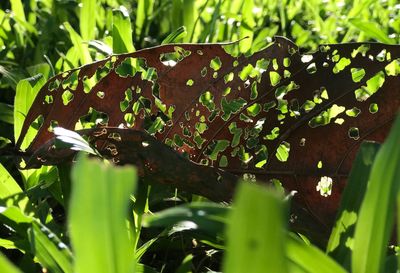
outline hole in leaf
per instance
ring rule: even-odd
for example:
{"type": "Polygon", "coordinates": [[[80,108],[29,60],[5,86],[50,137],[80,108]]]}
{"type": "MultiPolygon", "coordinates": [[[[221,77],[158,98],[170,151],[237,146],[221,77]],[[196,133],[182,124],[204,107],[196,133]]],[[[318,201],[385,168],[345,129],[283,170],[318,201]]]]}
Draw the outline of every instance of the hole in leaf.
{"type": "Polygon", "coordinates": [[[290,143],[283,141],[279,146],[276,152],[276,157],[279,161],[284,162],[286,162],[289,156],[290,148],[290,143]]]}
{"type": "Polygon", "coordinates": [[[353,117],[357,117],[361,112],[361,110],[355,107],[351,108],[353,109],[347,110],[345,111],[347,112],[345,112],[347,116],[353,117]]]}
{"type": "Polygon", "coordinates": [[[365,70],[361,68],[351,68],[352,80],[355,82],[360,82],[365,75],[365,70]]]}
{"type": "Polygon", "coordinates": [[[214,70],[216,71],[220,69],[222,64],[222,63],[219,57],[218,56],[214,58],[210,61],[210,67],[214,70]]]}
{"type": "Polygon", "coordinates": [[[385,75],[383,71],[381,71],[374,76],[366,82],[367,85],[355,90],[355,96],[358,101],[364,101],[368,99],[369,97],[375,93],[381,88],[385,81],[385,75]]]}
{"type": "Polygon", "coordinates": [[[312,63],[308,65],[306,69],[306,70],[309,74],[313,74],[317,72],[317,68],[315,63],[312,63]]]}
{"type": "Polygon", "coordinates": [[[65,106],[69,104],[72,101],[74,97],[73,92],[72,94],[69,90],[65,90],[62,95],[62,99],[63,103],[65,106]]]}
{"type": "Polygon", "coordinates": [[[264,139],[272,140],[276,139],[279,135],[279,131],[280,131],[279,127],[275,127],[270,131],[272,132],[268,135],[266,135],[264,139]]]}
{"type": "Polygon", "coordinates": [[[275,86],[280,82],[281,78],[281,77],[278,73],[274,71],[270,71],[269,73],[271,85],[274,86],[275,86]]]}
{"type": "Polygon", "coordinates": [[[353,139],[356,140],[358,140],[360,137],[359,133],[359,129],[356,127],[351,127],[348,131],[348,136],[353,139]]]}
{"type": "Polygon", "coordinates": [[[379,105],[375,103],[371,103],[369,107],[369,112],[373,114],[377,113],[379,109],[378,106],[379,105]]]}

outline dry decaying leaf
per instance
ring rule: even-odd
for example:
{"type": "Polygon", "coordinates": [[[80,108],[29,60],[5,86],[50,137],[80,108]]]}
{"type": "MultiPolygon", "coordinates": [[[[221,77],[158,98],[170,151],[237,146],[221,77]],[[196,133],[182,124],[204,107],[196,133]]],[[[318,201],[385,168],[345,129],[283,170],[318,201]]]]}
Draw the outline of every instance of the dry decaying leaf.
{"type": "Polygon", "coordinates": [[[299,191],[295,198],[297,206],[307,212],[320,224],[330,226],[356,150],[363,139],[383,141],[400,104],[400,46],[371,43],[321,45],[316,53],[300,55],[296,45],[284,38],[277,37],[272,45],[249,57],[233,57],[223,49],[230,45],[210,44],[185,44],[167,45],[116,56],[60,74],[49,80],[39,93],[28,114],[17,144],[18,149],[32,122],[40,120],[41,126],[36,137],[26,151],[28,167],[37,167],[43,164],[53,164],[68,157],[66,151],[57,152],[52,149],[53,127],[58,126],[74,130],[80,129],[85,122],[97,119],[97,128],[83,131],[102,154],[119,164],[132,163],[138,165],[141,175],[150,182],[169,184],[188,191],[201,194],[215,201],[230,201],[238,177],[246,176],[267,181],[273,178],[279,179],[286,189],[299,191]],[[333,183],[331,196],[324,197],[315,189],[322,176],[330,177],[333,183]]]}

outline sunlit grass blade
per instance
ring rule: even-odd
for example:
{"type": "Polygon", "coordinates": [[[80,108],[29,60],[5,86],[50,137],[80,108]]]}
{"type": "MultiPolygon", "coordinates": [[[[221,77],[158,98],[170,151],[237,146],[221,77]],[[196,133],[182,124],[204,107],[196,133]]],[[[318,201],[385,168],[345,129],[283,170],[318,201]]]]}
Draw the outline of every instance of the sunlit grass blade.
{"type": "Polygon", "coordinates": [[[176,42],[183,38],[187,36],[187,32],[185,27],[183,26],[181,27],[180,27],[173,32],[168,35],[162,42],[162,44],[167,44],[176,42]]]}
{"type": "Polygon", "coordinates": [[[332,259],[320,250],[314,246],[305,244],[302,240],[295,235],[290,233],[286,246],[286,253],[287,257],[290,262],[290,272],[318,273],[345,273],[348,272],[344,269],[332,259]]]}
{"type": "Polygon", "coordinates": [[[136,39],[136,41],[141,41],[144,37],[146,34],[146,30],[148,23],[149,18],[152,14],[154,5],[154,0],[138,0],[137,7],[135,26],[135,36],[140,39],[136,39]]]}
{"type": "Polygon", "coordinates": [[[373,273],[382,272],[388,243],[393,227],[396,198],[399,189],[400,173],[399,163],[400,161],[400,116],[398,116],[392,128],[388,137],[376,156],[372,167],[367,190],[360,211],[355,231],[352,261],[352,272],[357,273],[373,273]]]}
{"type": "Polygon", "coordinates": [[[0,272],[11,273],[22,273],[22,271],[20,270],[15,266],[5,257],[0,252],[0,272]]]}
{"type": "Polygon", "coordinates": [[[327,248],[327,253],[343,266],[348,269],[350,269],[351,261],[351,253],[352,251],[350,242],[353,240],[354,231],[360,207],[364,197],[368,182],[371,168],[375,158],[376,154],[379,150],[380,144],[372,142],[364,142],[361,146],[354,162],[347,184],[343,193],[335,225],[330,236],[327,248]]]}
{"type": "Polygon", "coordinates": [[[76,32],[70,24],[69,22],[65,22],[63,25],[69,34],[72,43],[75,48],[79,54],[79,58],[82,65],[87,64],[92,62],[92,58],[91,58],[88,46],[88,44],[84,42],[84,41],[80,35],[76,32]]]}
{"type": "Polygon", "coordinates": [[[32,227],[28,230],[28,234],[33,251],[35,256],[36,256],[43,267],[46,268],[52,272],[59,273],[73,273],[72,264],[72,253],[64,243],[60,241],[54,233],[44,226],[36,222],[32,222],[32,227]]]}
{"type": "Polygon", "coordinates": [[[23,210],[24,210],[28,202],[28,198],[23,194],[22,190],[15,180],[14,179],[4,167],[0,163],[0,204],[5,205],[2,203],[7,203],[7,205],[10,205],[10,201],[14,202],[13,206],[17,206],[23,210]]]}
{"type": "Polygon", "coordinates": [[[87,272],[106,273],[110,272],[119,273],[127,273],[132,271],[135,264],[134,260],[133,243],[129,238],[126,220],[129,197],[135,187],[136,181],[136,171],[131,167],[117,167],[105,164],[95,160],[91,160],[86,157],[81,156],[72,171],[72,178],[73,184],[70,205],[70,213],[69,217],[71,240],[75,255],[74,272],[79,273],[87,272]]]}
{"type": "Polygon", "coordinates": [[[225,273],[241,273],[245,272],[260,273],[266,272],[283,273],[288,271],[285,255],[285,211],[283,199],[275,192],[266,189],[258,185],[247,183],[242,183],[239,187],[237,194],[234,201],[234,207],[231,214],[228,219],[229,223],[227,230],[227,247],[223,265],[225,273]]]}
{"type": "Polygon", "coordinates": [[[113,48],[113,54],[132,52],[136,50],[133,45],[132,36],[131,20],[130,19],[128,10],[123,6],[121,6],[117,9],[113,10],[113,22],[112,26],[113,48]]]}
{"type": "Polygon", "coordinates": [[[349,22],[354,26],[364,33],[365,35],[378,41],[379,42],[390,44],[395,44],[394,40],[388,37],[388,36],[375,22],[371,22],[359,19],[350,19],[349,22]]]}
{"type": "MultiPolygon", "coordinates": [[[[194,26],[196,18],[196,11],[195,6],[196,1],[194,0],[183,0],[183,24],[186,28],[188,33],[192,33],[193,31],[194,26]]],[[[182,40],[185,42],[190,42],[190,38],[191,37],[187,36],[182,40]]]]}
{"type": "MultiPolygon", "coordinates": [[[[33,77],[22,80],[18,83],[16,90],[16,94],[14,104],[14,133],[15,141],[18,141],[24,121],[27,114],[36,96],[40,89],[45,83],[44,76],[38,75],[33,77]]],[[[27,148],[35,136],[37,131],[31,130],[26,134],[25,138],[20,147],[22,149],[27,148]]]]}
{"type": "Polygon", "coordinates": [[[97,15],[96,8],[96,0],[81,0],[80,17],[79,24],[80,22],[80,30],[81,36],[83,40],[87,41],[95,39],[96,21],[96,13],[97,15]]]}

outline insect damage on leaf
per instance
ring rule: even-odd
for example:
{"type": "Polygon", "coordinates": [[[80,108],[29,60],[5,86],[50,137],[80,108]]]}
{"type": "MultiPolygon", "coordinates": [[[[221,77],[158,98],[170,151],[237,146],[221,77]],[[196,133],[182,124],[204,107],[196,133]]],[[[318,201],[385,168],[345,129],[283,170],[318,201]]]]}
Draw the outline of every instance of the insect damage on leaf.
{"type": "MultiPolygon", "coordinates": [[[[72,130],[101,127],[118,127],[120,131],[126,130],[143,132],[166,144],[192,162],[237,175],[251,173],[264,180],[278,178],[287,189],[299,191],[298,200],[320,218],[333,214],[358,145],[365,139],[382,141],[400,105],[400,46],[371,43],[358,43],[321,45],[316,52],[301,55],[296,45],[283,37],[276,37],[275,42],[266,48],[249,56],[232,56],[224,49],[231,45],[215,44],[186,44],[164,45],[131,53],[111,56],[106,59],[57,75],[45,84],[37,96],[26,118],[17,146],[21,144],[29,127],[38,117],[42,117],[38,134],[26,151],[27,155],[34,154],[53,137],[52,124],[72,130]],[[336,182],[328,198],[322,197],[315,189],[321,177],[331,177],[336,182]],[[325,162],[321,168],[316,168],[318,162],[325,162]]],[[[123,137],[115,144],[100,142],[96,148],[101,153],[106,154],[119,164],[133,162],[127,158],[136,156],[132,150],[130,154],[117,147],[126,141],[123,137]]],[[[54,159],[42,157],[38,161],[32,156],[27,167],[54,163],[54,159]]],[[[92,142],[96,144],[96,135],[91,135],[92,142]]]]}

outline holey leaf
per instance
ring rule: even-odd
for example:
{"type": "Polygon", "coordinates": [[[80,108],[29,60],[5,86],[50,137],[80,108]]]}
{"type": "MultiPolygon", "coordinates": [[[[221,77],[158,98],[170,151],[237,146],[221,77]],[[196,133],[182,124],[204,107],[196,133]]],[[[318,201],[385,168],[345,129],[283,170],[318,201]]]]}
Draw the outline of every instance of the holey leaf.
{"type": "Polygon", "coordinates": [[[43,121],[37,135],[26,151],[27,167],[35,167],[63,160],[63,152],[51,155],[52,126],[56,125],[71,130],[86,128],[105,128],[84,131],[100,153],[120,164],[133,163],[139,166],[139,175],[154,183],[167,183],[192,192],[200,193],[214,200],[230,200],[238,178],[255,176],[260,180],[279,179],[287,190],[296,190],[295,202],[305,214],[298,216],[299,220],[314,219],[313,223],[325,228],[331,223],[354,156],[361,141],[366,139],[383,141],[400,104],[400,46],[374,43],[358,43],[321,45],[316,52],[301,55],[296,45],[283,37],[277,37],[270,46],[250,56],[232,56],[224,50],[237,44],[170,44],[109,57],[105,59],[55,76],[42,87],[27,116],[16,145],[19,149],[30,126],[39,116],[43,121]],[[161,154],[144,152],[165,143],[161,154]],[[178,168],[173,167],[176,152],[186,158],[186,162],[178,160],[178,168]],[[185,171],[180,175],[175,175],[180,168],[185,171]],[[129,148],[128,143],[133,144],[137,149],[129,148]]]}

